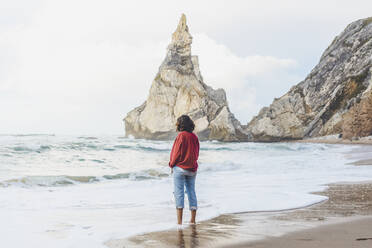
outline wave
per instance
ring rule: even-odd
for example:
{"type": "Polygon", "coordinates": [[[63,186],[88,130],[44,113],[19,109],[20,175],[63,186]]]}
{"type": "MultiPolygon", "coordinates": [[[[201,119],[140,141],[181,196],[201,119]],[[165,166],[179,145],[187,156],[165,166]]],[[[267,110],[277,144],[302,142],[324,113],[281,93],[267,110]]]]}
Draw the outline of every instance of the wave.
{"type": "Polygon", "coordinates": [[[316,144],[313,146],[308,144],[292,143],[253,143],[249,142],[241,143],[229,143],[228,145],[224,144],[214,144],[210,142],[205,142],[205,145],[201,144],[200,149],[202,151],[265,151],[263,152],[272,151],[292,151],[315,150],[324,150],[328,148],[322,144],[316,144]]]}
{"type": "MultiPolygon", "coordinates": [[[[161,154],[170,153],[171,149],[171,143],[166,142],[149,144],[149,142],[137,143],[126,142],[122,144],[106,142],[102,140],[98,140],[94,137],[82,137],[80,141],[76,140],[74,142],[48,143],[42,143],[38,145],[27,143],[16,143],[12,145],[8,144],[0,148],[0,156],[3,157],[19,156],[30,154],[45,154],[53,156],[52,152],[64,152],[77,151],[82,152],[86,151],[115,153],[125,151],[131,151],[143,153],[156,153],[161,154]]],[[[307,151],[316,152],[325,150],[330,148],[328,144],[313,144],[291,143],[227,143],[201,142],[200,147],[201,153],[216,152],[261,152],[266,153],[271,151],[274,152],[279,152],[283,151],[288,152],[298,152],[307,151]]],[[[106,161],[102,159],[94,159],[90,162],[101,163],[101,164],[106,163],[106,161]]]]}
{"type": "Polygon", "coordinates": [[[148,151],[153,152],[163,152],[167,151],[167,152],[171,150],[167,148],[158,148],[147,146],[137,146],[136,148],[140,150],[148,151]]]}
{"type": "Polygon", "coordinates": [[[68,150],[81,151],[87,150],[102,151],[113,152],[119,150],[129,150],[149,152],[170,152],[170,148],[162,148],[142,145],[138,144],[134,145],[126,145],[122,144],[118,145],[111,145],[101,144],[98,142],[94,143],[86,142],[71,142],[73,143],[68,143],[49,145],[43,145],[37,146],[25,144],[16,144],[13,146],[6,146],[7,152],[10,150],[11,153],[40,153],[48,151],[55,150],[70,151],[68,150]]]}
{"type": "Polygon", "coordinates": [[[2,153],[1,155],[0,153],[1,156],[6,157],[12,157],[12,155],[7,153],[2,153]]]}
{"type": "Polygon", "coordinates": [[[37,147],[20,146],[19,145],[11,147],[6,147],[12,151],[18,153],[23,153],[34,152],[39,153],[53,149],[52,148],[52,146],[46,145],[41,145],[37,147]]]}
{"type": "Polygon", "coordinates": [[[126,145],[125,145],[115,145],[112,147],[119,149],[129,149],[133,147],[126,145]]]}
{"type": "MultiPolygon", "coordinates": [[[[53,150],[62,150],[66,151],[70,150],[79,151],[89,150],[113,152],[123,150],[128,150],[144,152],[165,153],[170,151],[172,147],[162,145],[162,147],[156,146],[148,146],[140,144],[124,144],[108,145],[97,142],[92,143],[90,142],[73,142],[61,144],[33,146],[21,145],[10,146],[6,147],[8,151],[6,153],[10,150],[13,153],[41,153],[53,150]]],[[[313,146],[306,144],[298,144],[294,143],[290,144],[268,144],[246,143],[223,145],[211,145],[210,143],[205,145],[201,144],[200,150],[203,151],[262,151],[266,152],[271,150],[272,151],[295,151],[293,152],[309,150],[323,150],[327,149],[327,144],[323,145],[317,144],[313,146]]],[[[99,160],[94,162],[100,162],[99,160]]]]}
{"type": "Polygon", "coordinates": [[[50,136],[57,136],[54,134],[39,134],[35,133],[37,134],[0,134],[0,136],[4,136],[17,137],[38,137],[47,136],[45,137],[50,136]]]}
{"type": "Polygon", "coordinates": [[[61,147],[64,149],[79,150],[89,149],[96,150],[102,149],[103,148],[99,146],[91,143],[77,142],[71,142],[73,143],[65,144],[61,147]]]}
{"type": "Polygon", "coordinates": [[[21,187],[33,187],[37,186],[40,187],[47,187],[66,186],[80,184],[101,182],[109,180],[127,179],[136,181],[149,180],[159,179],[171,176],[166,173],[161,172],[151,169],[143,171],[128,173],[120,173],[112,175],[94,176],[70,176],[66,175],[54,176],[25,176],[25,177],[7,180],[0,182],[0,187],[20,186],[21,187]]]}
{"type": "Polygon", "coordinates": [[[226,147],[201,147],[200,150],[205,151],[233,151],[237,150],[237,149],[226,147]]]}
{"type": "Polygon", "coordinates": [[[99,138],[92,136],[79,136],[78,139],[92,140],[96,140],[99,138]]]}
{"type": "Polygon", "coordinates": [[[160,148],[148,146],[138,145],[134,146],[124,145],[114,145],[113,147],[117,149],[127,149],[143,151],[156,152],[170,152],[170,149],[168,148],[160,148]]]}
{"type": "Polygon", "coordinates": [[[94,162],[99,163],[105,163],[105,161],[97,159],[93,159],[90,161],[94,162]]]}

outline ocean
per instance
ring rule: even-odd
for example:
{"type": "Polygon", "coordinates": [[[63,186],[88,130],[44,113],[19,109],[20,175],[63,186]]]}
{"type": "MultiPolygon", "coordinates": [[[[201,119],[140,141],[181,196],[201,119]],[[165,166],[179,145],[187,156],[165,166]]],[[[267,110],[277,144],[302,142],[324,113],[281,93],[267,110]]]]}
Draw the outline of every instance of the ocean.
{"type": "MultiPolygon", "coordinates": [[[[168,162],[172,141],[153,141],[127,138],[117,135],[83,136],[51,135],[39,135],[0,135],[0,230],[3,247],[79,247],[102,248],[108,239],[123,238],[142,233],[172,228],[176,227],[175,207],[172,198],[173,186],[168,162]]],[[[325,200],[324,196],[309,193],[324,190],[329,183],[371,180],[372,166],[354,166],[349,164],[353,159],[354,149],[359,146],[346,145],[291,143],[223,143],[215,141],[200,142],[200,155],[196,186],[199,207],[197,221],[209,219],[223,214],[252,211],[274,211],[302,207],[325,200]]],[[[187,221],[189,212],[185,211],[187,221]]]]}

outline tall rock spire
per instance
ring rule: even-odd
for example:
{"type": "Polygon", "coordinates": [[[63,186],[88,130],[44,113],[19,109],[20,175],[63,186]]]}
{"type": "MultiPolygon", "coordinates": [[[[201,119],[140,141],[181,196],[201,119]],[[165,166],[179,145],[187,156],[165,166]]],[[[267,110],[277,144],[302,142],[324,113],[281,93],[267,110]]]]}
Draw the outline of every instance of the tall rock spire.
{"type": "Polygon", "coordinates": [[[192,73],[193,65],[191,59],[191,52],[192,36],[190,35],[188,27],[186,23],[186,17],[183,13],[178,24],[176,31],[172,34],[172,39],[171,43],[167,46],[167,54],[165,59],[161,66],[161,70],[168,69],[175,69],[179,72],[184,74],[188,73],[192,73]]]}
{"type": "Polygon", "coordinates": [[[166,57],[161,65],[157,74],[153,80],[147,100],[140,106],[129,112],[124,119],[125,124],[126,136],[132,135],[136,138],[157,139],[165,140],[172,139],[176,136],[175,124],[178,117],[183,114],[188,114],[195,122],[195,131],[201,140],[241,141],[247,140],[247,136],[244,132],[239,122],[230,111],[227,103],[225,91],[222,89],[215,90],[205,84],[201,76],[197,56],[191,56],[191,49],[192,37],[189,32],[186,22],[186,17],[183,13],[176,30],[172,35],[172,40],[167,49],[166,57]]]}
{"type": "Polygon", "coordinates": [[[170,45],[170,46],[178,48],[182,51],[185,56],[187,55],[191,55],[191,50],[192,36],[190,35],[188,27],[186,23],[186,17],[183,13],[178,24],[176,31],[172,34],[172,41],[170,45]]]}

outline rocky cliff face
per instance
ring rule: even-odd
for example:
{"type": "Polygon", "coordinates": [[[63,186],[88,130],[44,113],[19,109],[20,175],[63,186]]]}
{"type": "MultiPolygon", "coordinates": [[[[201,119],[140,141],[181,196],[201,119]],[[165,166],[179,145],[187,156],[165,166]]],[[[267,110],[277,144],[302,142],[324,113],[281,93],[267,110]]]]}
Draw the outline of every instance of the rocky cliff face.
{"type": "Polygon", "coordinates": [[[225,91],[222,89],[215,90],[204,83],[199,69],[198,58],[191,55],[191,48],[192,38],[189,32],[185,15],[182,15],[176,31],[173,33],[171,42],[167,49],[167,54],[151,86],[148,98],[142,105],[129,112],[124,119],[125,124],[126,136],[132,135],[136,138],[157,139],[163,140],[175,138],[176,134],[175,127],[176,119],[183,114],[187,114],[195,121],[195,131],[201,140],[242,141],[247,140],[247,136],[241,126],[239,122],[230,111],[227,103],[225,91]]]}
{"type": "Polygon", "coordinates": [[[245,130],[253,141],[277,141],[289,139],[298,139],[335,134],[339,134],[344,138],[351,138],[372,135],[372,82],[371,77],[372,69],[372,17],[353,22],[338,36],[334,40],[322,55],[319,63],[303,81],[290,89],[288,93],[277,99],[268,107],[263,108],[259,113],[247,126],[245,130]]]}

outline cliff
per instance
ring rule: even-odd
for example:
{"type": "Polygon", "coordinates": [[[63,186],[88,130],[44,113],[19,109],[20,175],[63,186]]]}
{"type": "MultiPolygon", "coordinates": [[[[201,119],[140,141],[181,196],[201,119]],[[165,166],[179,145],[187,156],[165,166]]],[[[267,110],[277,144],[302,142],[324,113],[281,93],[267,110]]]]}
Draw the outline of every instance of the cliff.
{"type": "Polygon", "coordinates": [[[195,121],[195,131],[201,140],[240,141],[247,141],[247,136],[239,122],[230,111],[227,103],[225,91],[222,89],[215,90],[205,84],[199,70],[198,57],[191,55],[191,49],[192,39],[186,21],[185,15],[182,15],[177,28],[172,36],[172,40],[167,49],[167,54],[156,75],[152,83],[147,100],[140,106],[130,111],[124,119],[125,125],[126,136],[132,135],[136,138],[141,138],[161,140],[173,139],[176,135],[175,124],[178,117],[183,114],[189,115],[195,121]]]}
{"type": "Polygon", "coordinates": [[[248,124],[245,130],[252,141],[276,141],[314,137],[337,134],[341,137],[349,139],[365,136],[372,135],[372,82],[371,78],[372,66],[372,17],[353,22],[338,36],[334,40],[322,55],[319,62],[304,80],[290,89],[288,93],[277,99],[268,107],[263,108],[248,124]]]}

